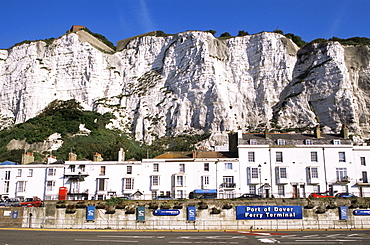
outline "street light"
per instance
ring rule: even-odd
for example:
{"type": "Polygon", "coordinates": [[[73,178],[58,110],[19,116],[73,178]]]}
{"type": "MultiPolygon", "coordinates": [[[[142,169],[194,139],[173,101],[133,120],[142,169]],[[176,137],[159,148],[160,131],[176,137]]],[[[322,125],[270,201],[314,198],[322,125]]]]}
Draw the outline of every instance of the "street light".
{"type": "Polygon", "coordinates": [[[259,176],[260,184],[259,193],[262,197],[262,192],[261,188],[262,190],[261,176],[261,164],[258,165],[259,176]]]}

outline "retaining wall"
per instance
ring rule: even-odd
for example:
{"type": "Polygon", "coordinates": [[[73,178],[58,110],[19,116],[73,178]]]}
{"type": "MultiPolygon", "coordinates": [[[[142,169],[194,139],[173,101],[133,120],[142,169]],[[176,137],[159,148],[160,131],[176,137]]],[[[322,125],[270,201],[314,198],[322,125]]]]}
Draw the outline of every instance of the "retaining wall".
{"type": "Polygon", "coordinates": [[[43,207],[26,207],[22,208],[10,207],[0,207],[0,227],[9,227],[50,228],[74,229],[126,229],[145,230],[149,229],[196,230],[250,230],[265,229],[274,230],[297,229],[370,229],[370,215],[354,215],[354,210],[369,210],[370,200],[365,198],[348,199],[344,198],[337,199],[317,199],[313,200],[305,199],[273,199],[239,200],[205,200],[201,203],[201,200],[141,201],[126,201],[114,209],[113,214],[108,214],[107,209],[99,209],[99,201],[86,201],[86,205],[95,207],[95,215],[93,220],[87,220],[87,208],[76,208],[76,202],[67,201],[66,207],[62,207],[54,201],[47,201],[43,207]],[[236,206],[302,206],[302,219],[269,219],[241,220],[236,218],[237,213],[236,206]],[[157,216],[153,214],[156,204],[159,208],[163,204],[169,205],[171,210],[180,210],[179,214],[174,216],[157,216]],[[195,221],[188,220],[187,206],[194,206],[196,210],[195,221]],[[138,222],[137,211],[138,206],[145,207],[145,220],[138,222]],[[348,211],[348,219],[340,220],[340,206],[346,206],[348,211]],[[9,216],[9,211],[18,211],[18,217],[9,216]],[[202,209],[201,204],[207,204],[208,208],[202,209]],[[129,214],[127,210],[136,210],[133,214],[129,214]],[[220,212],[213,214],[215,210],[220,212]]]}

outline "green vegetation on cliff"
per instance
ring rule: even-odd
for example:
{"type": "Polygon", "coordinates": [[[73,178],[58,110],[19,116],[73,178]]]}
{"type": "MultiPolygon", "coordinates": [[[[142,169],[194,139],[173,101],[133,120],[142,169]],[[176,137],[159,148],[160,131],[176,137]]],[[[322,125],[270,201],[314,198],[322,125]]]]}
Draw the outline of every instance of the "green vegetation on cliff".
{"type": "MultiPolygon", "coordinates": [[[[97,152],[101,154],[104,160],[117,160],[119,148],[123,148],[126,153],[126,159],[133,159],[140,160],[148,157],[152,158],[167,151],[190,151],[194,149],[194,145],[205,138],[209,137],[209,134],[197,135],[181,135],[177,137],[164,136],[159,138],[150,145],[144,144],[134,139],[132,135],[124,133],[119,130],[110,130],[105,127],[115,117],[110,113],[101,114],[91,111],[85,111],[76,100],[61,101],[55,100],[48,105],[40,114],[24,123],[0,131],[0,162],[7,160],[19,162],[24,149],[12,150],[7,150],[7,145],[12,139],[21,140],[25,140],[30,144],[45,141],[52,133],[60,133],[64,143],[58,150],[51,153],[56,156],[58,160],[67,160],[68,153],[72,151],[76,154],[78,159],[92,159],[93,154],[97,152]],[[79,134],[79,125],[84,124],[85,128],[91,131],[88,135],[84,134],[79,134]]],[[[35,153],[35,160],[39,161],[43,161],[50,152],[35,153]]]]}

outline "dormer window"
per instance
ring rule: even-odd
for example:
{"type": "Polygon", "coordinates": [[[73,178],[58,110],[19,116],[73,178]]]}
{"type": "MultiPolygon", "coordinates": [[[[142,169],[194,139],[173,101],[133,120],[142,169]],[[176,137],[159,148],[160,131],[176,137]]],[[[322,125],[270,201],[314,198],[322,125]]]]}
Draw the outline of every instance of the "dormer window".
{"type": "Polygon", "coordinates": [[[255,139],[250,139],[250,145],[257,145],[257,140],[255,139]]]}
{"type": "Polygon", "coordinates": [[[333,144],[336,145],[340,145],[341,144],[340,140],[333,140],[333,144]]]}
{"type": "Polygon", "coordinates": [[[313,145],[313,141],[309,139],[306,139],[305,141],[305,145],[313,145]]]}
{"type": "Polygon", "coordinates": [[[278,139],[277,142],[278,145],[285,145],[285,140],[283,139],[278,139]]]}

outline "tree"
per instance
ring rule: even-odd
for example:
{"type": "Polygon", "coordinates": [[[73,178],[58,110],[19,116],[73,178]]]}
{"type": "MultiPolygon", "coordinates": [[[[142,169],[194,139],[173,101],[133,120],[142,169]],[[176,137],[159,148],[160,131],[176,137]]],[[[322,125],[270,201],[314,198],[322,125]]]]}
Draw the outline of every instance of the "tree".
{"type": "Polygon", "coordinates": [[[226,32],[225,32],[221,34],[220,37],[231,37],[230,33],[226,32]]]}
{"type": "Polygon", "coordinates": [[[210,33],[214,36],[216,32],[215,30],[207,30],[204,32],[209,32],[210,33]]]}
{"type": "Polygon", "coordinates": [[[244,36],[249,35],[249,33],[243,30],[239,30],[238,35],[239,36],[244,36]]]}

